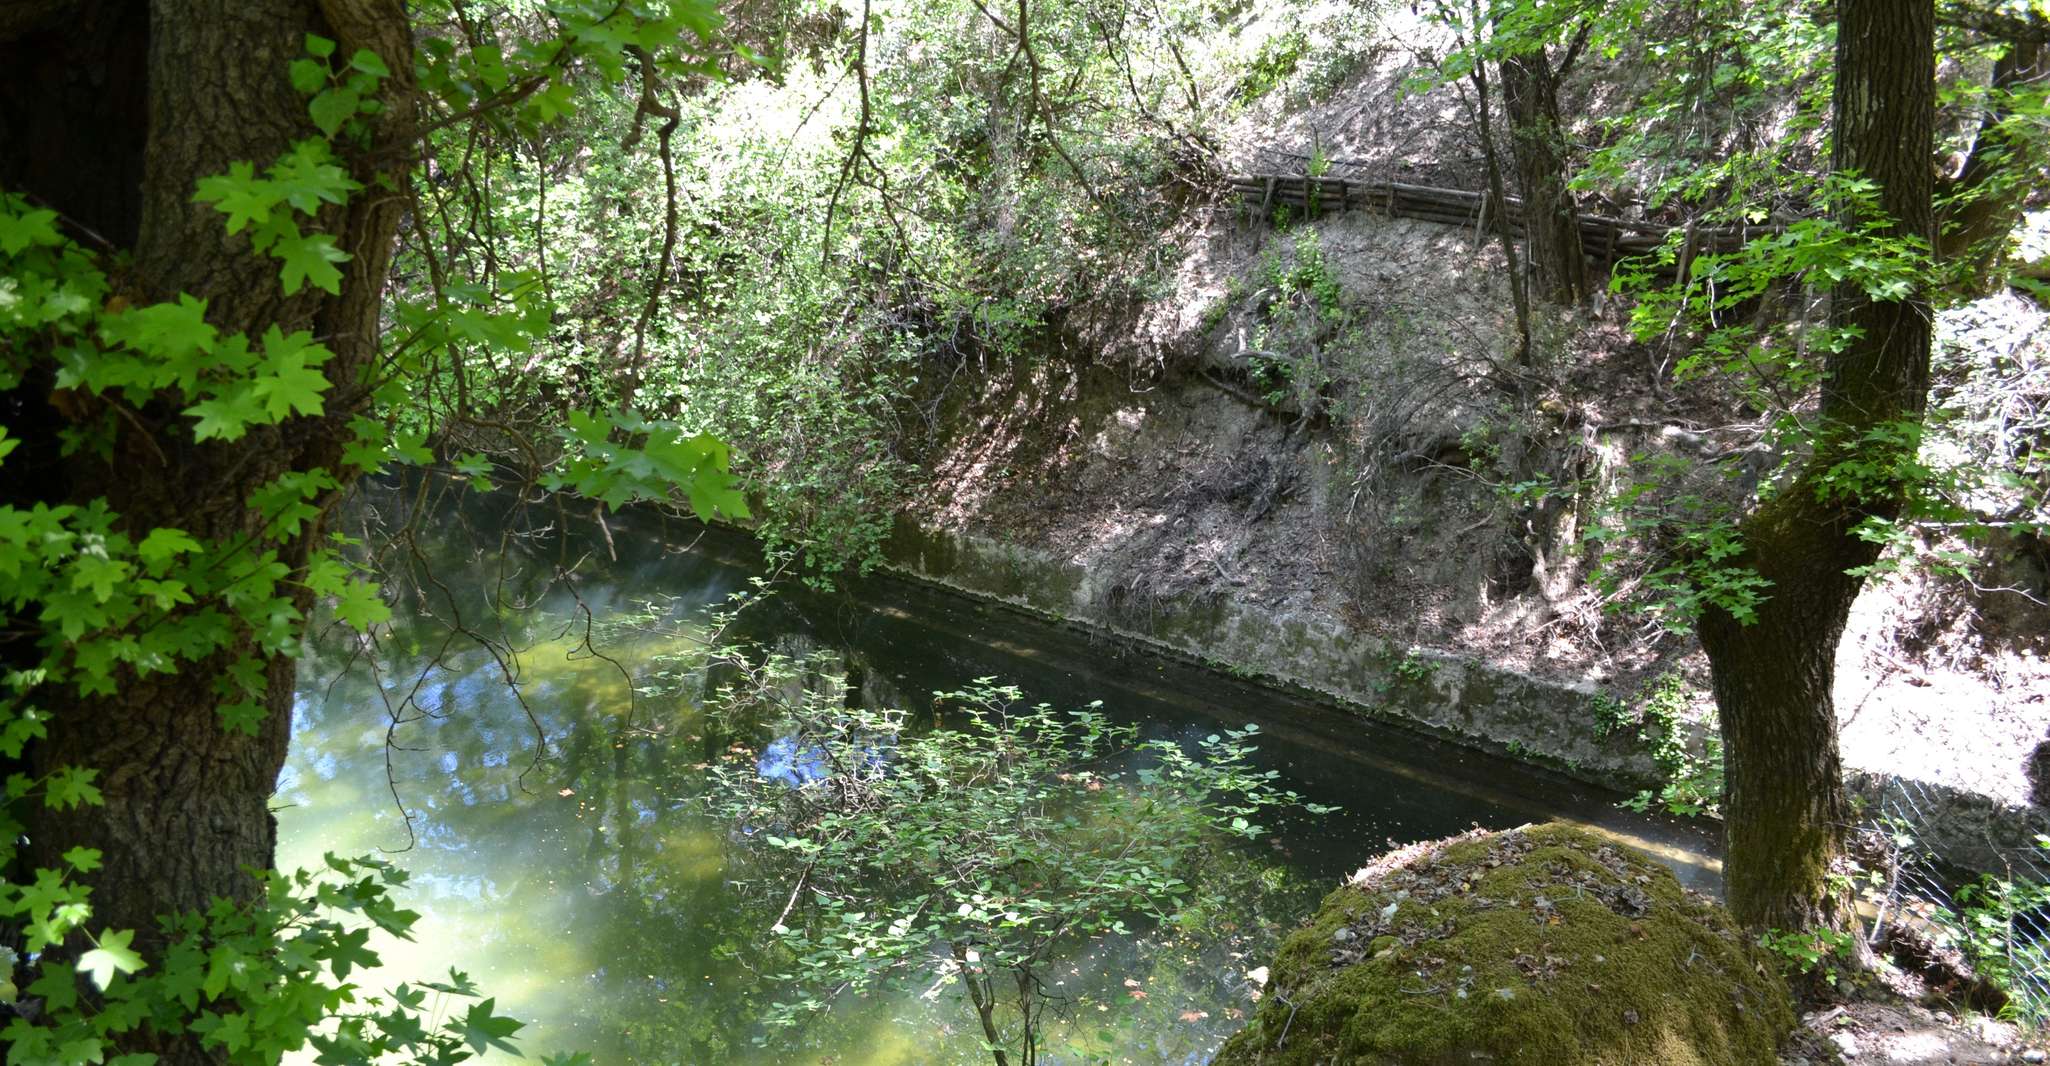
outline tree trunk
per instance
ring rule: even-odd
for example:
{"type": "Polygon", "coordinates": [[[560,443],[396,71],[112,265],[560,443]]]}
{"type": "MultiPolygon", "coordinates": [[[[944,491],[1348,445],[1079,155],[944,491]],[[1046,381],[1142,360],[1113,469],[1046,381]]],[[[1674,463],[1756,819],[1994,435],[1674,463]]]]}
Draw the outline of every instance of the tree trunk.
{"type": "MultiPolygon", "coordinates": [[[[0,182],[62,211],[73,235],[89,243],[101,238],[133,255],[116,280],[118,297],[140,305],[189,293],[208,302],[208,321],[226,333],[309,330],[332,351],[325,414],[254,429],[240,441],[196,444],[177,404],[148,404],[122,423],[110,460],[39,450],[56,468],[0,491],[9,502],[105,499],[132,536],[166,525],[218,543],[248,542],[298,571],[320,530],[288,540],[267,539],[247,502],[253,490],[286,472],[325,467],[338,478],[346,423],[368,402],[359,384],[375,358],[382,289],[400,217],[397,197],[366,193],[321,215],[316,225],[351,255],[338,296],[311,289],[285,297],[275,261],[226,233],[220,213],[191,199],[196,181],[244,160],[263,167],[315,130],[286,70],[310,32],[340,41],[342,56],[369,47],[393,70],[392,98],[403,101],[413,64],[409,25],[399,0],[160,0],[147,10],[113,0],[47,6],[49,17],[0,25],[0,133],[33,137],[39,152],[0,164],[0,182]]],[[[286,657],[263,664],[265,718],[253,737],[225,730],[215,711],[230,665],[256,645],[247,642],[173,673],[125,678],[111,697],[81,697],[61,689],[36,693],[57,720],[28,756],[36,773],[71,764],[97,770],[104,807],[38,812],[25,855],[33,866],[58,866],[57,855],[79,844],[101,850],[105,868],[92,877],[93,928],[134,928],[139,949],[157,946],[157,915],[203,909],[216,897],[250,901],[260,886],[243,868],[272,866],[276,833],[268,805],[288,744],[296,665],[286,657]]],[[[62,425],[51,396],[27,382],[7,400],[45,426],[62,425]]],[[[374,136],[370,152],[403,148],[401,123],[393,117],[374,136]]],[[[171,1062],[211,1061],[193,1042],[153,1047],[171,1062]]],[[[352,175],[368,187],[378,176],[359,164],[352,175]]]]}
{"type": "Polygon", "coordinates": [[[2014,136],[2006,126],[2013,119],[2009,94],[2030,91],[2041,94],[2041,82],[2050,76],[2050,50],[2035,41],[2015,40],[1995,63],[1990,84],[1994,96],[1966,162],[1944,190],[1946,200],[1939,223],[1939,252],[1945,260],[1965,260],[1965,269],[1955,280],[1971,292],[1982,293],[1993,287],[2008,236],[2018,221],[2027,196],[2040,180],[2041,157],[2030,150],[2029,138],[2014,136]]]}
{"type": "Polygon", "coordinates": [[[1492,102],[1485,64],[1476,63],[1468,75],[1475,91],[1474,113],[1490,192],[1481,209],[1483,216],[1492,220],[1505,257],[1518,336],[1515,360],[1518,366],[1528,367],[1532,360],[1532,332],[1527,279],[1523,271],[1508,218],[1506,189],[1492,128],[1492,102]]]}
{"type": "Polygon", "coordinates": [[[1832,691],[1834,656],[1859,582],[1843,572],[1870,559],[1873,551],[1849,535],[1849,518],[1813,515],[1810,508],[1782,508],[1796,513],[1772,516],[1772,530],[1756,519],[1743,527],[1749,562],[1773,584],[1755,622],[1741,625],[1726,612],[1712,611],[1701,621],[1701,638],[1709,659],[1726,760],[1724,888],[1726,903],[1739,921],[1757,930],[1839,926],[1842,917],[1826,886],[1826,876],[1841,848],[1846,812],[1832,691]]]}
{"type": "MultiPolygon", "coordinates": [[[[1860,332],[1827,360],[1814,453],[1798,476],[1744,521],[1742,561],[1772,583],[1749,625],[1713,609],[1704,617],[1700,634],[1710,662],[1728,763],[1726,897],[1733,915],[1753,929],[1835,925],[1847,919],[1846,901],[1832,899],[1825,878],[1840,850],[1845,814],[1832,695],[1834,653],[1862,580],[1845,572],[1873,561],[1879,550],[1853,532],[1863,520],[1898,516],[1905,492],[1901,483],[1866,484],[1856,492],[1829,488],[1823,477],[1848,458],[1884,464],[1901,458],[1864,437],[1874,427],[1921,421],[1926,401],[1931,339],[1931,308],[1922,292],[1894,301],[1870,300],[1856,284],[1844,284],[1832,294],[1831,325],[1860,332]]],[[[1879,183],[1878,207],[1893,221],[1892,234],[1928,238],[1933,234],[1934,9],[1931,0],[1840,0],[1833,167],[1879,183]]]]}
{"type": "Polygon", "coordinates": [[[1576,203],[1568,187],[1564,135],[1557,104],[1557,80],[1544,50],[1503,57],[1499,65],[1504,107],[1510,128],[1512,153],[1523,201],[1523,219],[1535,298],[1559,306],[1576,306],[1589,296],[1589,283],[1576,203]]]}

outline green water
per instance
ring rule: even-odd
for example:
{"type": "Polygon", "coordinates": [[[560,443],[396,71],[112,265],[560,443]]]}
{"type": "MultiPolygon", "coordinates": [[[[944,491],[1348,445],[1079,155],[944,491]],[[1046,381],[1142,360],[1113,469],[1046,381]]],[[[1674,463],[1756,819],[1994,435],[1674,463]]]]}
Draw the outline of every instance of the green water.
{"type": "MultiPolygon", "coordinates": [[[[699,714],[707,642],[837,654],[867,701],[909,705],[975,677],[998,676],[1059,707],[1097,700],[1153,737],[1187,740],[1252,721],[1268,732],[1260,758],[1311,801],[1342,806],[1340,814],[1286,818],[1272,838],[1241,846],[1227,874],[1234,902],[1175,936],[1143,931],[1081,943],[1048,975],[1057,1000],[1041,1060],[1050,1063],[1202,1063],[1252,1006],[1248,974],[1329,885],[1387,843],[1561,816],[1593,822],[1673,857],[1710,849],[1694,830],[1615,812],[1612,798],[1563,779],[1407,735],[1274,693],[1096,643],[1081,635],[913,586],[875,581],[831,597],[789,589],[747,609],[714,637],[707,613],[752,576],[754,548],[736,538],[627,519],[602,538],[504,540],[451,520],[420,551],[413,592],[401,602],[393,631],[368,647],[330,629],[304,663],[291,759],[278,795],[282,866],[317,864],[321,853],[391,852],[414,876],[404,903],[425,915],[411,943],[386,943],[373,987],[463,969],[529,1028],[520,1037],[526,1051],[589,1050],[600,1063],[818,1063],[839,1066],[989,1062],[962,990],[937,966],[890,996],[840,997],[800,1029],[762,1029],[755,1018],[784,989],[757,976],[764,941],[788,890],[749,858],[747,838],[701,809],[706,764],[728,743],[699,714]],[[491,612],[489,591],[526,609],[491,612]],[[582,558],[574,584],[555,575],[582,558]]],[[[1681,864],[1682,876],[1707,885],[1711,871],[1681,864]]]]}

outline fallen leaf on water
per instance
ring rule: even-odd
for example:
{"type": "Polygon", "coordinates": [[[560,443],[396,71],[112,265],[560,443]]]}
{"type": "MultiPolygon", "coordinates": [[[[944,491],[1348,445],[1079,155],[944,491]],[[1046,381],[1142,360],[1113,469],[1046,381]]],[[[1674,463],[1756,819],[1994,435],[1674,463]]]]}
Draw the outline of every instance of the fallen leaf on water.
{"type": "Polygon", "coordinates": [[[565,797],[575,796],[575,790],[571,788],[564,788],[559,791],[558,796],[565,797]]]}
{"type": "Polygon", "coordinates": [[[1124,987],[1129,988],[1137,988],[1141,986],[1142,982],[1131,978],[1126,978],[1123,982],[1124,987]]]}
{"type": "Polygon", "coordinates": [[[1185,1023],[1192,1023],[1204,1020],[1209,1016],[1207,1011],[1195,1010],[1188,1010],[1183,1012],[1179,1016],[1179,1020],[1185,1023]]]}

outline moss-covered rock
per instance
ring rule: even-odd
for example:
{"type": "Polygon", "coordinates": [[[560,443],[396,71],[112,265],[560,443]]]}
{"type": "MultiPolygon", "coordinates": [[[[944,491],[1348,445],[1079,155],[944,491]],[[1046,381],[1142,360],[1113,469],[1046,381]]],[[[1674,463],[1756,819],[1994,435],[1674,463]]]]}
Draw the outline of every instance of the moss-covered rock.
{"type": "Polygon", "coordinates": [[[1666,868],[1575,828],[1554,824],[1495,833],[1477,832],[1391,851],[1327,897],[1314,919],[1283,942],[1253,1022],[1225,1043],[1215,1066],[1343,1064],[1527,1064],[1531,1066],[1748,1066],[1773,1062],[1775,1049],[1794,1021],[1788,992],[1773,966],[1713,901],[1683,889],[1666,868]]]}

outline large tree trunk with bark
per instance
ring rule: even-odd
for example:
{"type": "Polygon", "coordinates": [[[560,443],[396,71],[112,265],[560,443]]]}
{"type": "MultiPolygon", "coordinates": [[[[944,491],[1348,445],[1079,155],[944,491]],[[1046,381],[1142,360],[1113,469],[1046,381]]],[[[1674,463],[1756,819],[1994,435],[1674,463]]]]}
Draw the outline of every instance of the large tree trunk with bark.
{"type": "MultiPolygon", "coordinates": [[[[1722,611],[1710,611],[1701,624],[1728,759],[1726,899],[1735,917],[1753,929],[1833,926],[1846,919],[1846,901],[1833,898],[1825,878],[1841,847],[1845,817],[1832,691],[1834,657],[1849,611],[1863,581],[1845,572],[1873,562],[1878,549],[1853,532],[1868,517],[1891,518],[1900,512],[1905,487],[1891,482],[1833,489],[1825,475],[1851,457],[1884,464],[1899,458],[1865,436],[1876,427],[1920,422],[1927,398],[1932,316],[1925,295],[1879,302],[1855,284],[1840,285],[1832,296],[1831,325],[1859,331],[1842,350],[1827,357],[1815,450],[1792,485],[1784,486],[1743,523],[1744,561],[1772,583],[1755,621],[1745,625],[1722,611]]],[[[1933,237],[1934,10],[1931,0],[1840,0],[1833,166],[1879,183],[1878,208],[1891,219],[1895,236],[1933,237]]]]}
{"type": "Polygon", "coordinates": [[[1576,203],[1568,187],[1566,148],[1557,99],[1557,79],[1545,49],[1504,57],[1499,65],[1505,109],[1510,127],[1513,158],[1523,202],[1523,219],[1535,298],[1557,306],[1575,306],[1589,296],[1589,283],[1576,203]]]}
{"type": "MultiPolygon", "coordinates": [[[[109,462],[87,452],[62,458],[47,439],[28,442],[0,498],[22,503],[104,499],[136,537],[164,525],[206,540],[272,549],[296,572],[320,530],[285,540],[266,539],[248,501],[253,490],[287,472],[325,467],[338,477],[346,423],[367,401],[360,384],[376,355],[381,296],[400,216],[397,197],[366,192],[317,220],[350,256],[338,296],[310,289],[285,297],[275,260],[253,252],[245,236],[228,236],[218,211],[191,200],[196,181],[245,160],[261,169],[315,129],[286,72],[310,32],[378,53],[394,73],[394,93],[405,93],[413,64],[409,25],[399,0],[160,0],[152,5],[86,0],[32,5],[0,20],[0,185],[61,211],[70,234],[90,247],[100,240],[133,256],[116,280],[116,297],[137,305],[190,294],[208,301],[208,321],[225,333],[309,330],[331,350],[326,414],[255,429],[240,441],[196,444],[176,404],[148,405],[124,418],[109,462]]],[[[92,878],[93,926],[136,929],[138,948],[155,944],[157,915],[205,908],[214,897],[252,900],[260,884],[242,869],[271,867],[276,835],[268,804],[287,749],[295,670],[290,658],[266,661],[263,702],[268,714],[253,737],[225,730],[217,713],[228,665],[253,642],[169,674],[125,678],[114,695],[82,698],[63,690],[36,693],[57,722],[27,756],[37,773],[69,764],[97,770],[104,807],[38,812],[26,854],[32,865],[58,867],[57,855],[80,844],[101,850],[105,868],[92,878]]],[[[33,377],[5,399],[29,424],[60,429],[72,409],[33,377]]],[[[405,159],[401,107],[393,107],[363,158],[405,159]]],[[[173,1062],[210,1060],[195,1043],[153,1047],[173,1062]]],[[[377,178],[364,164],[350,164],[366,187],[377,178]]]]}

